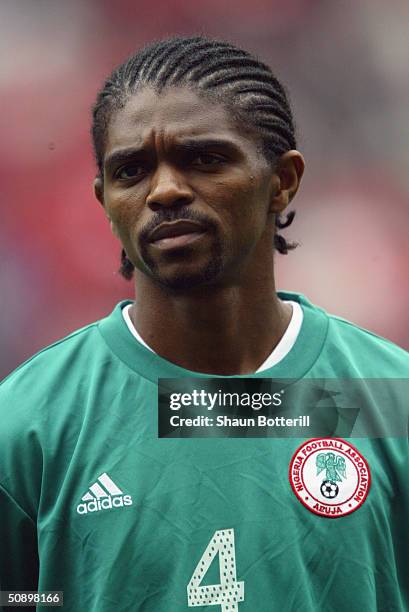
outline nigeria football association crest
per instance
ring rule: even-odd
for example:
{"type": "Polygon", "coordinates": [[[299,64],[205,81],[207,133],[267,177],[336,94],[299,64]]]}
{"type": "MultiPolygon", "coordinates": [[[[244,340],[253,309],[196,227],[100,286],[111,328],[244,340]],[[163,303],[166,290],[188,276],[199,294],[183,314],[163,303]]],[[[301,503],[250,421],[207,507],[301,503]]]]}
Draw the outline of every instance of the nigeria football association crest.
{"type": "Polygon", "coordinates": [[[309,440],[302,444],[294,454],[290,463],[289,476],[291,485],[295,494],[305,507],[317,515],[333,518],[344,516],[358,509],[365,500],[368,494],[370,485],[370,472],[367,462],[361,453],[350,443],[338,438],[319,438],[309,440]]]}

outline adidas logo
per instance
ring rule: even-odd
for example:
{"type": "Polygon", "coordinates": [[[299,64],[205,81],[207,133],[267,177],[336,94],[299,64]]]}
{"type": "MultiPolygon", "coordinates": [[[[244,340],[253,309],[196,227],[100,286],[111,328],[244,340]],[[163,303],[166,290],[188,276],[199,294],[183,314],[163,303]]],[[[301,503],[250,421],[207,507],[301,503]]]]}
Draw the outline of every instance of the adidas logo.
{"type": "Polygon", "coordinates": [[[119,488],[112,480],[107,473],[103,473],[89,489],[87,493],[81,498],[83,503],[79,503],[76,510],[78,514],[86,514],[90,512],[95,512],[108,509],[115,507],[120,507],[132,505],[132,497],[129,495],[123,495],[123,492],[119,488]]]}

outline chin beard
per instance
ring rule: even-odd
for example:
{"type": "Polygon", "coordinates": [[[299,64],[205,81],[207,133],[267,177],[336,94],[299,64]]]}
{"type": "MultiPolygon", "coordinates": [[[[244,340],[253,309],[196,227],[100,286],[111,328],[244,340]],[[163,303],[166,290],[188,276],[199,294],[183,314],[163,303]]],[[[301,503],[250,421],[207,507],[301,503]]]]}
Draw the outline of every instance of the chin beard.
{"type": "Polygon", "coordinates": [[[206,267],[194,273],[189,273],[171,276],[171,277],[162,276],[159,271],[151,268],[151,274],[153,279],[164,289],[168,292],[173,294],[186,292],[188,290],[210,285],[218,279],[223,268],[221,258],[215,258],[210,261],[206,267]]]}
{"type": "MultiPolygon", "coordinates": [[[[150,257],[146,251],[142,253],[145,269],[150,277],[165,290],[170,293],[180,293],[203,286],[210,285],[219,278],[224,266],[223,265],[222,250],[219,242],[213,252],[212,257],[207,264],[200,269],[194,272],[189,272],[168,276],[161,274],[160,266],[156,265],[156,262],[150,257]]],[[[189,260],[189,248],[184,247],[184,258],[189,260]]],[[[180,253],[174,253],[175,257],[180,258],[180,253]]]]}
{"type": "MultiPolygon", "coordinates": [[[[145,271],[154,281],[169,293],[180,293],[185,291],[203,286],[207,286],[211,284],[219,278],[224,267],[223,262],[221,243],[217,243],[214,251],[210,260],[196,271],[181,273],[177,273],[167,276],[161,273],[161,267],[155,260],[151,258],[147,250],[143,249],[141,253],[145,271]]],[[[181,253],[174,251],[172,254],[168,252],[167,259],[171,261],[174,257],[176,261],[181,259],[181,253]]],[[[186,262],[192,256],[188,248],[183,247],[183,258],[186,262]]]]}

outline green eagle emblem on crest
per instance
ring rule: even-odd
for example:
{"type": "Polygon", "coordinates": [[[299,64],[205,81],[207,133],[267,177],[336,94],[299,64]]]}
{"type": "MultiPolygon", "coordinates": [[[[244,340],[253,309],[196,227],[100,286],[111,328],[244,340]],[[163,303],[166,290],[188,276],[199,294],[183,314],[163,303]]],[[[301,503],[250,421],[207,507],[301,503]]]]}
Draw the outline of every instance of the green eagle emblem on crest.
{"type": "Polygon", "coordinates": [[[330,451],[326,453],[319,453],[316,458],[317,476],[325,469],[326,471],[325,480],[333,482],[333,483],[342,481],[342,479],[346,479],[346,465],[345,460],[342,456],[336,455],[330,451]]]}

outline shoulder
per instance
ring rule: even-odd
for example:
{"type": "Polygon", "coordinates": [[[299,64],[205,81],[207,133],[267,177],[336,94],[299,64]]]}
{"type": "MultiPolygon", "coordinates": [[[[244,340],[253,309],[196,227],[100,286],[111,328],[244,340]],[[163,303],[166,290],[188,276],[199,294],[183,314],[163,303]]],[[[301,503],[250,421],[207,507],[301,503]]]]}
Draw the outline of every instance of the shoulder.
{"type": "Polygon", "coordinates": [[[93,360],[92,354],[98,352],[97,345],[102,342],[98,337],[97,323],[93,323],[44,348],[21,365],[0,383],[0,484],[19,504],[31,516],[35,516],[40,488],[43,465],[47,453],[56,456],[58,452],[57,447],[66,436],[75,440],[85,403],[82,399],[89,387],[86,378],[89,378],[88,371],[93,360]]]}
{"type": "Polygon", "coordinates": [[[389,340],[338,316],[328,314],[328,333],[325,345],[326,351],[330,353],[333,360],[345,360],[353,370],[356,370],[356,374],[365,378],[409,378],[409,353],[389,340]]]}
{"type": "Polygon", "coordinates": [[[348,345],[357,349],[361,348],[371,350],[375,352],[380,356],[382,355],[386,361],[390,360],[396,363],[401,363],[409,367],[409,354],[406,350],[387,339],[355,324],[341,317],[329,314],[329,333],[341,341],[349,343],[348,345]]]}
{"type": "Polygon", "coordinates": [[[341,317],[328,312],[312,303],[302,295],[286,292],[285,299],[291,299],[299,302],[304,310],[306,324],[309,328],[306,335],[310,344],[316,343],[319,335],[321,344],[314,370],[325,370],[326,375],[341,377],[374,378],[409,378],[409,353],[401,347],[382,337],[341,317]]]}
{"type": "Polygon", "coordinates": [[[111,369],[117,369],[118,362],[107,346],[100,328],[103,322],[110,319],[112,315],[77,330],[38,352],[20,366],[0,383],[0,484],[31,516],[35,515],[41,483],[41,474],[45,463],[52,464],[57,459],[63,461],[64,453],[71,453],[80,433],[87,410],[98,408],[101,400],[101,388],[110,378],[111,369]]]}
{"type": "Polygon", "coordinates": [[[23,363],[0,383],[0,418],[11,419],[18,422],[17,415],[25,413],[32,419],[37,415],[43,420],[45,411],[51,410],[55,413],[65,407],[75,406],[75,415],[78,411],[78,402],[87,397],[98,381],[98,385],[110,379],[108,372],[121,369],[122,363],[108,345],[104,331],[106,327],[110,327],[110,332],[115,338],[120,333],[123,325],[122,306],[126,301],[116,305],[111,313],[107,316],[75,331],[41,350],[23,363]]]}
{"type": "Polygon", "coordinates": [[[0,384],[0,398],[11,391],[15,391],[19,389],[22,394],[29,390],[31,394],[46,382],[58,375],[62,376],[75,370],[79,370],[84,364],[93,347],[100,342],[98,330],[98,321],[75,331],[41,350],[28,359],[7,376],[0,384]]]}
{"type": "Polygon", "coordinates": [[[101,360],[101,347],[105,344],[99,335],[97,322],[78,330],[41,350],[21,365],[0,383],[0,420],[2,424],[0,438],[1,454],[8,448],[23,448],[30,440],[30,448],[34,446],[43,446],[44,438],[52,431],[63,429],[78,420],[85,404],[83,400],[86,396],[96,361],[101,360]]]}

